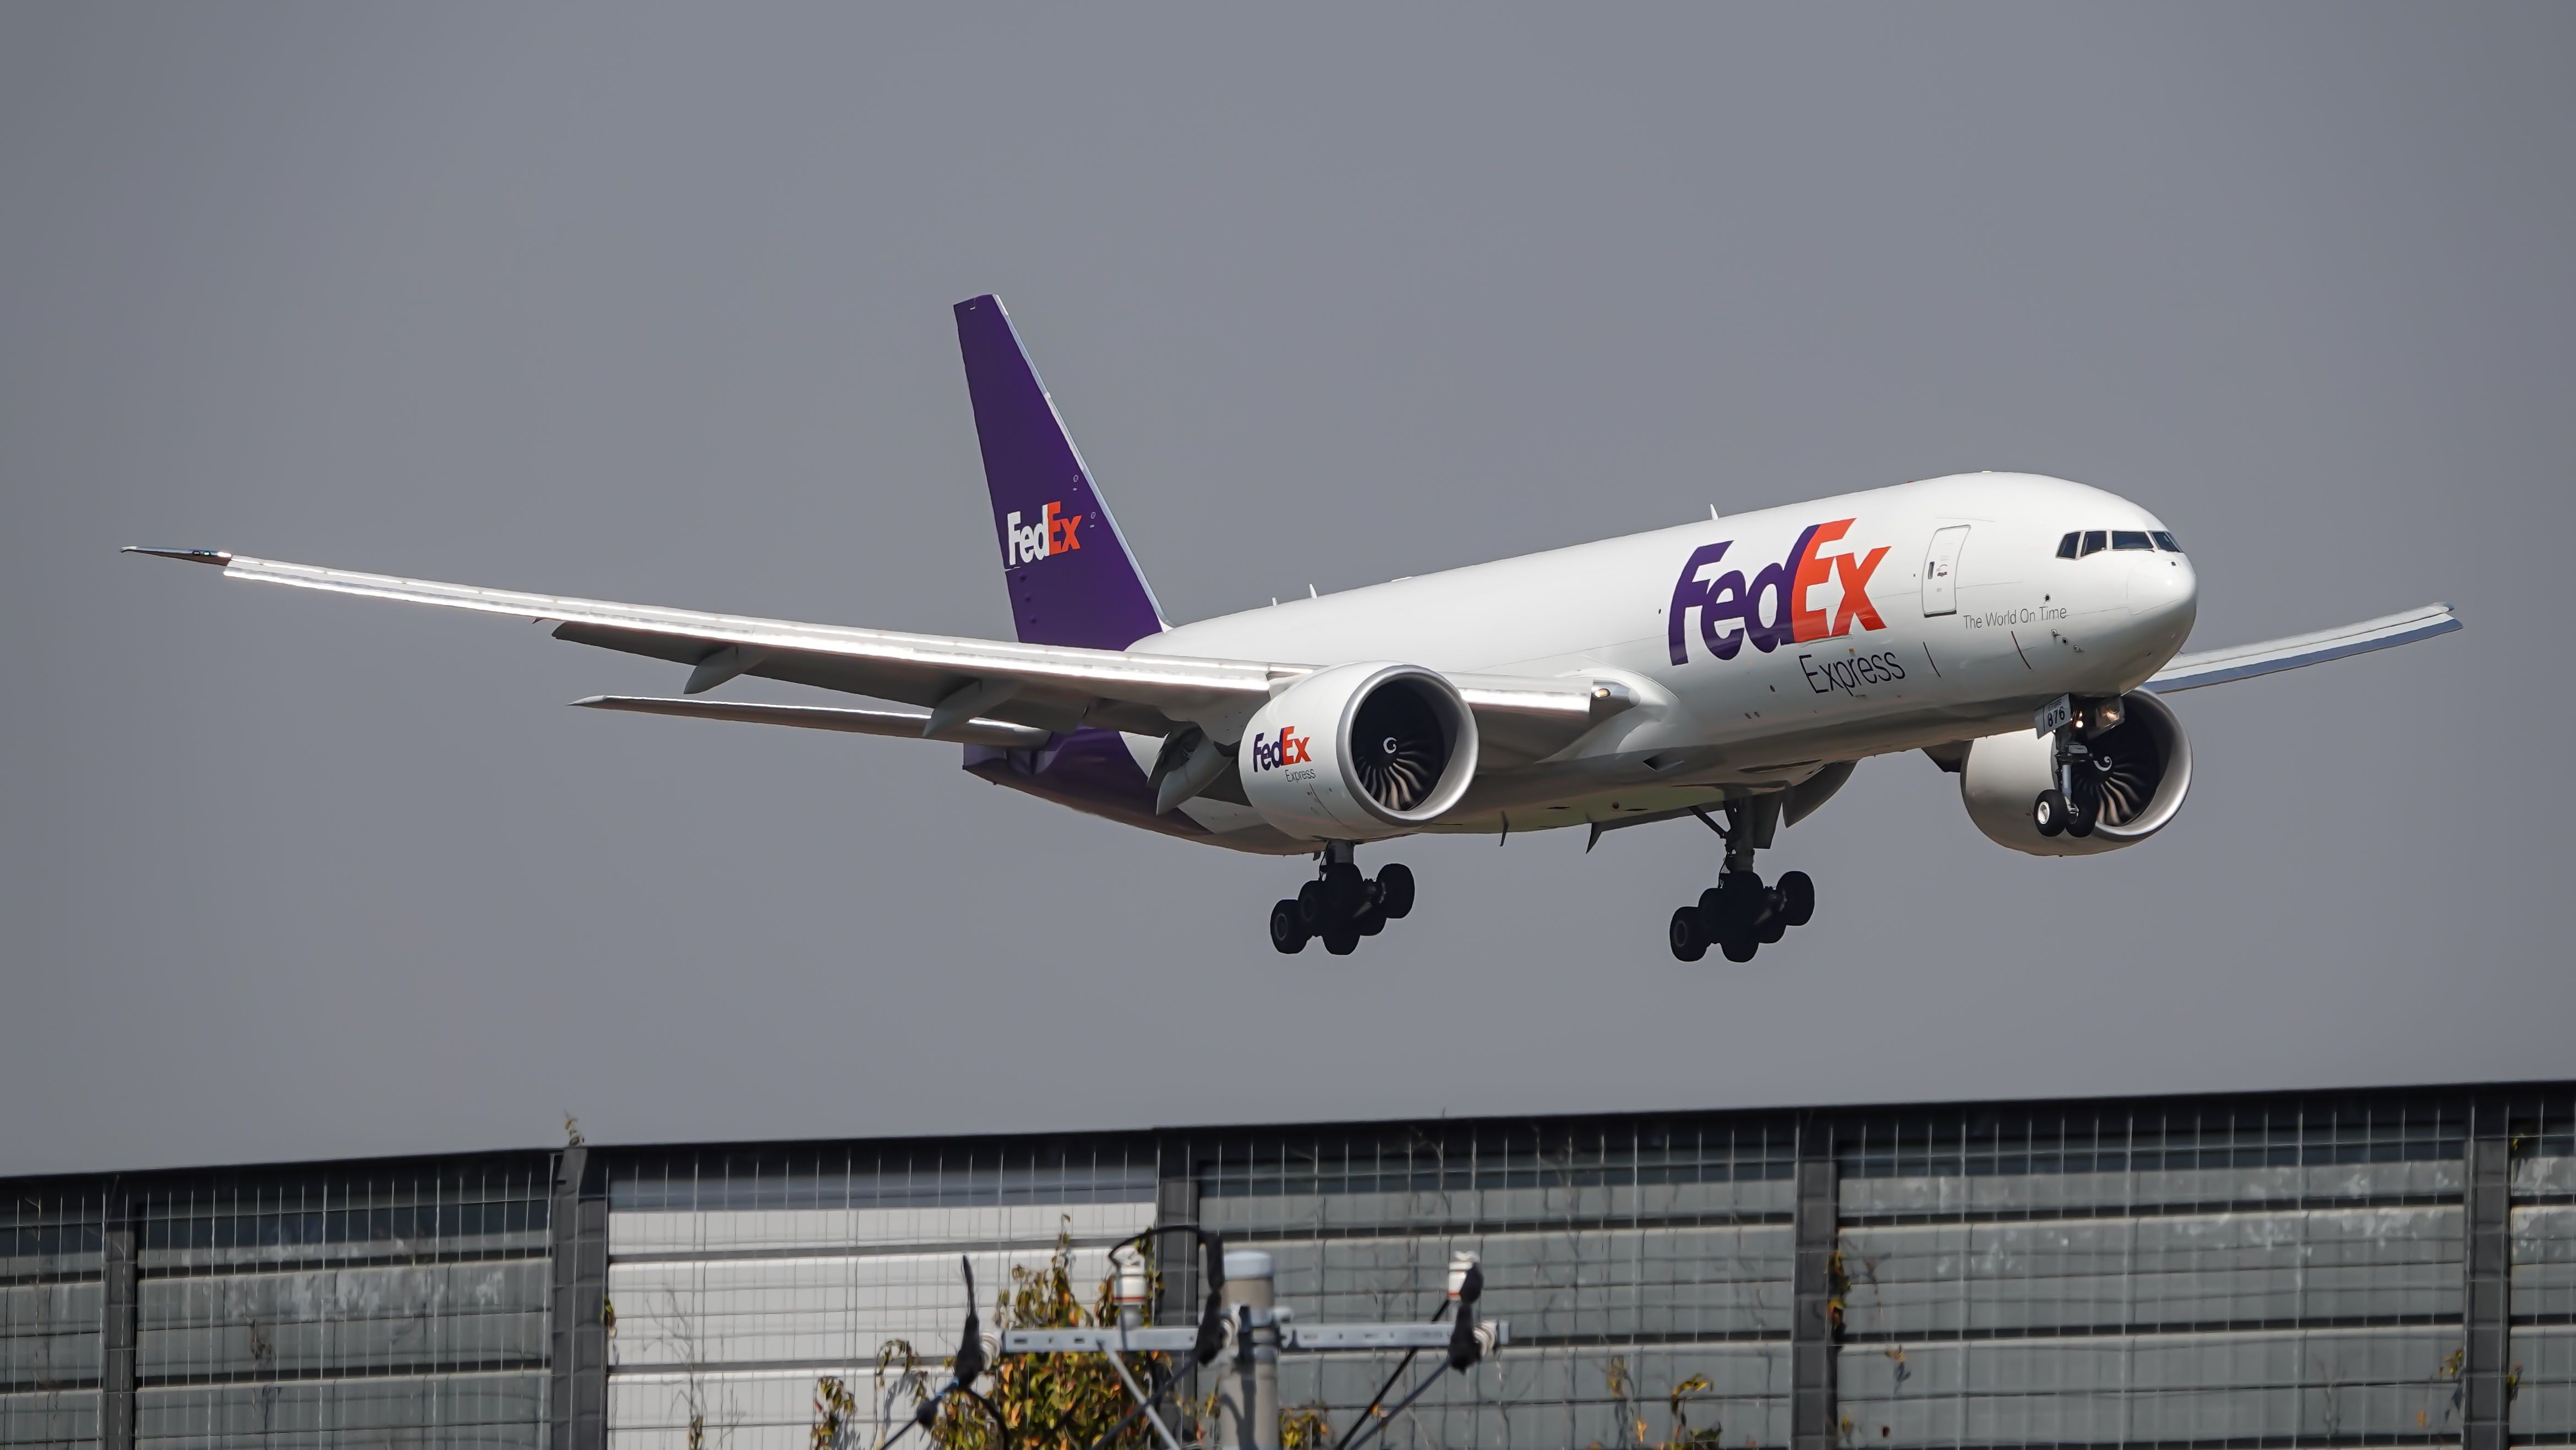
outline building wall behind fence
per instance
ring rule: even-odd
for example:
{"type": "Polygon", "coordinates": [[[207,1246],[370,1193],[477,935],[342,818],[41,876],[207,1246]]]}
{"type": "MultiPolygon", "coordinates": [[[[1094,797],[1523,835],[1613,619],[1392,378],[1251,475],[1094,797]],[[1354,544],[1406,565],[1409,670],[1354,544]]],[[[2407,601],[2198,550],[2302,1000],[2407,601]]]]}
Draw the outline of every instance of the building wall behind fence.
{"type": "Polygon", "coordinates": [[[1892,1117],[1846,1129],[1841,1203],[1846,1309],[1840,1382],[1853,1442],[1907,1447],[1966,1444],[2187,1445],[2457,1443],[2463,1426],[2452,1400],[2462,1342],[2464,1114],[2433,1107],[2296,1105],[2270,1110],[2071,1111],[1980,1125],[1971,1114],[1924,1122],[1892,1117]]]}
{"type": "Polygon", "coordinates": [[[913,1409],[899,1371],[878,1376],[879,1356],[893,1340],[908,1343],[932,1371],[954,1348],[965,1302],[960,1259],[971,1264],[987,1324],[1013,1270],[1044,1266],[1061,1237],[1071,1242],[1074,1282],[1086,1290],[1107,1275],[1106,1248],[1152,1222],[1156,1171],[1151,1141],[1063,1146],[909,1145],[774,1152],[735,1149],[683,1150],[621,1164],[612,1171],[609,1193],[610,1298],[617,1328],[610,1347],[610,1442],[620,1450],[687,1450],[689,1444],[806,1450],[819,1379],[840,1377],[861,1404],[861,1438],[871,1446],[913,1409]]]}
{"type": "Polygon", "coordinates": [[[2518,1444],[2565,1444],[2576,1438],[2576,1093],[2539,1103],[2516,1121],[2512,1179],[2512,1344],[2510,1359],[2515,1379],[2510,1412],[2513,1440],[2518,1444]]]}
{"type": "Polygon", "coordinates": [[[0,1213],[0,1444],[256,1447],[266,1450],[352,1445],[539,1447],[545,1438],[547,1261],[543,1155],[482,1161],[212,1174],[56,1197],[18,1192],[14,1214],[0,1213]],[[127,1258],[120,1284],[116,1243],[127,1258]]]}
{"type": "MultiPolygon", "coordinates": [[[[1445,1380],[1383,1434],[1394,1445],[1565,1446],[1634,1444],[1639,1419],[1664,1435],[1673,1387],[1698,1376],[1683,1410],[1694,1432],[1721,1434],[1727,1445],[1788,1443],[1792,1123],[1757,1118],[1746,1122],[1636,1122],[1565,1127],[1423,1127],[1309,1136],[1248,1133],[1176,1142],[1203,1221],[1237,1244],[1273,1253],[1279,1294],[1307,1322],[1426,1320],[1442,1306],[1450,1254],[1464,1249],[1482,1257],[1487,1288],[1480,1315],[1509,1322],[1512,1346],[1469,1376],[1445,1380]]],[[[1282,1402],[1323,1408],[1336,1426],[1349,1424],[1395,1368],[1400,1355],[1291,1356],[1282,1363],[1282,1402]]],[[[1408,1384],[1438,1359],[1427,1355],[1407,1369],[1408,1384]]]]}
{"type": "MultiPolygon", "coordinates": [[[[559,1355],[569,1243],[596,1233],[606,1284],[589,1398],[619,1450],[809,1446],[817,1379],[841,1377],[860,1401],[859,1444],[882,1438],[879,1353],[902,1339],[933,1369],[953,1348],[969,1261],[988,1328],[1013,1268],[1037,1268],[1064,1236],[1083,1295],[1107,1273],[1106,1246],[1159,1221],[1194,1220],[1274,1256],[1279,1297],[1304,1323],[1427,1319],[1440,1305],[1449,1255],[1472,1249],[1487,1266],[1486,1316],[1511,1322],[1512,1346],[1385,1427],[1397,1450],[1664,1445],[1682,1435],[1733,1450],[2212,1447],[2576,1445],[2576,1086],[2074,1103],[1213,1130],[1014,1139],[591,1150],[584,1188],[548,1203],[558,1155],[534,1151],[477,1158],[0,1183],[0,1446],[543,1446],[574,1435],[559,1355]],[[2502,1246],[2494,1353],[2479,1358],[2469,1282],[2481,1222],[2502,1246]],[[2481,1150],[2502,1172],[2485,1199],[2472,1181],[2481,1150]],[[2481,1382],[2494,1392],[2490,1440],[2473,1423],[2481,1382]],[[549,1222],[587,1193],[597,1217],[549,1222]]],[[[1287,1357],[1282,1397],[1346,1427],[1396,1364],[1394,1356],[1287,1357]]],[[[1162,1319],[1195,1318],[1195,1271],[1167,1253],[1162,1319]]]]}

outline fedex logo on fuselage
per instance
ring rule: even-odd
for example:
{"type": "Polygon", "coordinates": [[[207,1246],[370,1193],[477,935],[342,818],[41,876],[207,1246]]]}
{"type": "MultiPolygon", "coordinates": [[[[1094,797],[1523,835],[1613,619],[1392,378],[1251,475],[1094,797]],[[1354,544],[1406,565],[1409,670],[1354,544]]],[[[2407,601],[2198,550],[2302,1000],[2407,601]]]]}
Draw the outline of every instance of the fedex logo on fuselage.
{"type": "Polygon", "coordinates": [[[1887,627],[1866,593],[1871,576],[1889,550],[1883,545],[1860,557],[1851,552],[1825,553],[1825,547],[1840,541],[1854,520],[1844,519],[1805,528],[1785,560],[1763,564],[1748,580],[1742,570],[1730,570],[1710,580],[1702,572],[1723,560],[1734,540],[1702,546],[1691,554],[1675,586],[1667,614],[1670,661],[1677,666],[1687,662],[1686,617],[1696,609],[1700,638],[1714,659],[1733,659],[1747,640],[1765,654],[1784,644],[1842,636],[1854,627],[1874,631],[1887,627]],[[1831,610],[1810,608],[1810,591],[1830,581],[1839,583],[1839,596],[1831,610]]]}
{"type": "Polygon", "coordinates": [[[1275,735],[1263,734],[1251,737],[1252,767],[1256,773],[1286,766],[1308,763],[1311,738],[1297,734],[1292,726],[1282,725],[1275,735]]]}
{"type": "Polygon", "coordinates": [[[1014,510],[1006,518],[1006,567],[1014,567],[1081,548],[1076,530],[1085,515],[1062,513],[1060,501],[1046,504],[1037,522],[1026,527],[1021,524],[1022,514],[1014,510]]]}

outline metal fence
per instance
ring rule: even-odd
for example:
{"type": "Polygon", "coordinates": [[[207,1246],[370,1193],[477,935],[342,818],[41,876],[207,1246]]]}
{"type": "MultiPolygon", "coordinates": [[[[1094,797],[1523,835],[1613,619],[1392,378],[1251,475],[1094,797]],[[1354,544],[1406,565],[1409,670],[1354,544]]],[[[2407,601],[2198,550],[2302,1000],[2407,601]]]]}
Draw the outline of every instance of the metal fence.
{"type": "MultiPolygon", "coordinates": [[[[1067,1246],[1079,1284],[1105,1277],[1107,1245],[1158,1222],[1195,1221],[1274,1258],[1279,1296],[1305,1323],[1428,1319],[1455,1250],[1481,1255],[1489,1285],[1481,1313],[1511,1322],[1511,1346],[1385,1426],[1398,1450],[1443,1446],[1903,1450],[2576,1444],[2576,1085],[2135,1101],[1171,1131],[1049,1137],[626,1149],[6,1183],[0,1209],[0,1445],[809,1447],[818,1379],[838,1376],[856,1392],[864,1443],[910,1404],[877,1370],[897,1339],[934,1364],[953,1344],[968,1259],[990,1324],[1009,1275],[1067,1246]]],[[[1395,1367],[1393,1356],[1289,1357],[1282,1396],[1345,1427],[1395,1367]]],[[[1166,1255],[1159,1316],[1195,1317],[1194,1267],[1166,1255]]]]}

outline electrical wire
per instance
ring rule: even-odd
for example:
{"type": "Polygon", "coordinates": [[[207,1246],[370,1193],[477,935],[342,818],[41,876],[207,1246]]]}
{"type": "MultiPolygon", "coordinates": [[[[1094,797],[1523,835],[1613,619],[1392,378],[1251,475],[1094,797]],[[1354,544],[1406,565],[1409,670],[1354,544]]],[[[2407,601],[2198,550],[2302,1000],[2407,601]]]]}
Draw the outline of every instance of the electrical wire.
{"type": "MultiPolygon", "coordinates": [[[[1406,1350],[1395,1368],[1381,1385],[1360,1415],[1335,1443],[1333,1450],[1346,1450],[1352,1439],[1370,1419],[1405,1371],[1419,1354],[1419,1346],[1406,1350]]],[[[1448,1313],[1453,1304],[1445,1298],[1428,1322],[1437,1323],[1448,1313]]]]}
{"type": "Polygon", "coordinates": [[[1361,1450],[1378,1429],[1405,1411],[1423,1394],[1436,1384],[1448,1366],[1444,1365],[1424,1378],[1381,1418],[1368,1423],[1348,1450],[1361,1450]]]}

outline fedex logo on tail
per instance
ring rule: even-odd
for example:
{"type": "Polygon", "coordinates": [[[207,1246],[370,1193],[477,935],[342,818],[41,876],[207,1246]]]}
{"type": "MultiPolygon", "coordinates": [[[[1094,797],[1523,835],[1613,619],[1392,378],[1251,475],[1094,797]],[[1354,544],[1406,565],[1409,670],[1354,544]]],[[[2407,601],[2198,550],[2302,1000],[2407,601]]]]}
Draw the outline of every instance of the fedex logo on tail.
{"type": "Polygon", "coordinates": [[[1786,558],[1764,564],[1748,579],[1742,570],[1730,570],[1710,580],[1702,572],[1722,561],[1734,540],[1702,546],[1691,554],[1677,582],[1667,614],[1669,654],[1674,665],[1687,663],[1686,617],[1696,610],[1700,639],[1714,659],[1733,659],[1747,640],[1765,654],[1784,644],[1848,635],[1855,624],[1865,631],[1887,627],[1866,593],[1871,577],[1889,550],[1883,545],[1861,556],[1849,551],[1827,554],[1826,547],[1840,541],[1854,520],[1844,519],[1805,528],[1786,558]],[[1831,610],[1810,607],[1811,591],[1829,582],[1840,585],[1831,610]]]}
{"type": "Polygon", "coordinates": [[[1022,514],[1016,510],[1008,514],[1006,520],[1006,567],[1014,567],[1081,548],[1076,530],[1085,515],[1062,513],[1060,501],[1046,504],[1037,522],[1026,527],[1021,524],[1022,514]]]}
{"type": "Polygon", "coordinates": [[[1282,725],[1275,736],[1267,734],[1251,736],[1252,768],[1256,773],[1287,766],[1308,763],[1311,738],[1297,734],[1292,726],[1282,725]]]}

